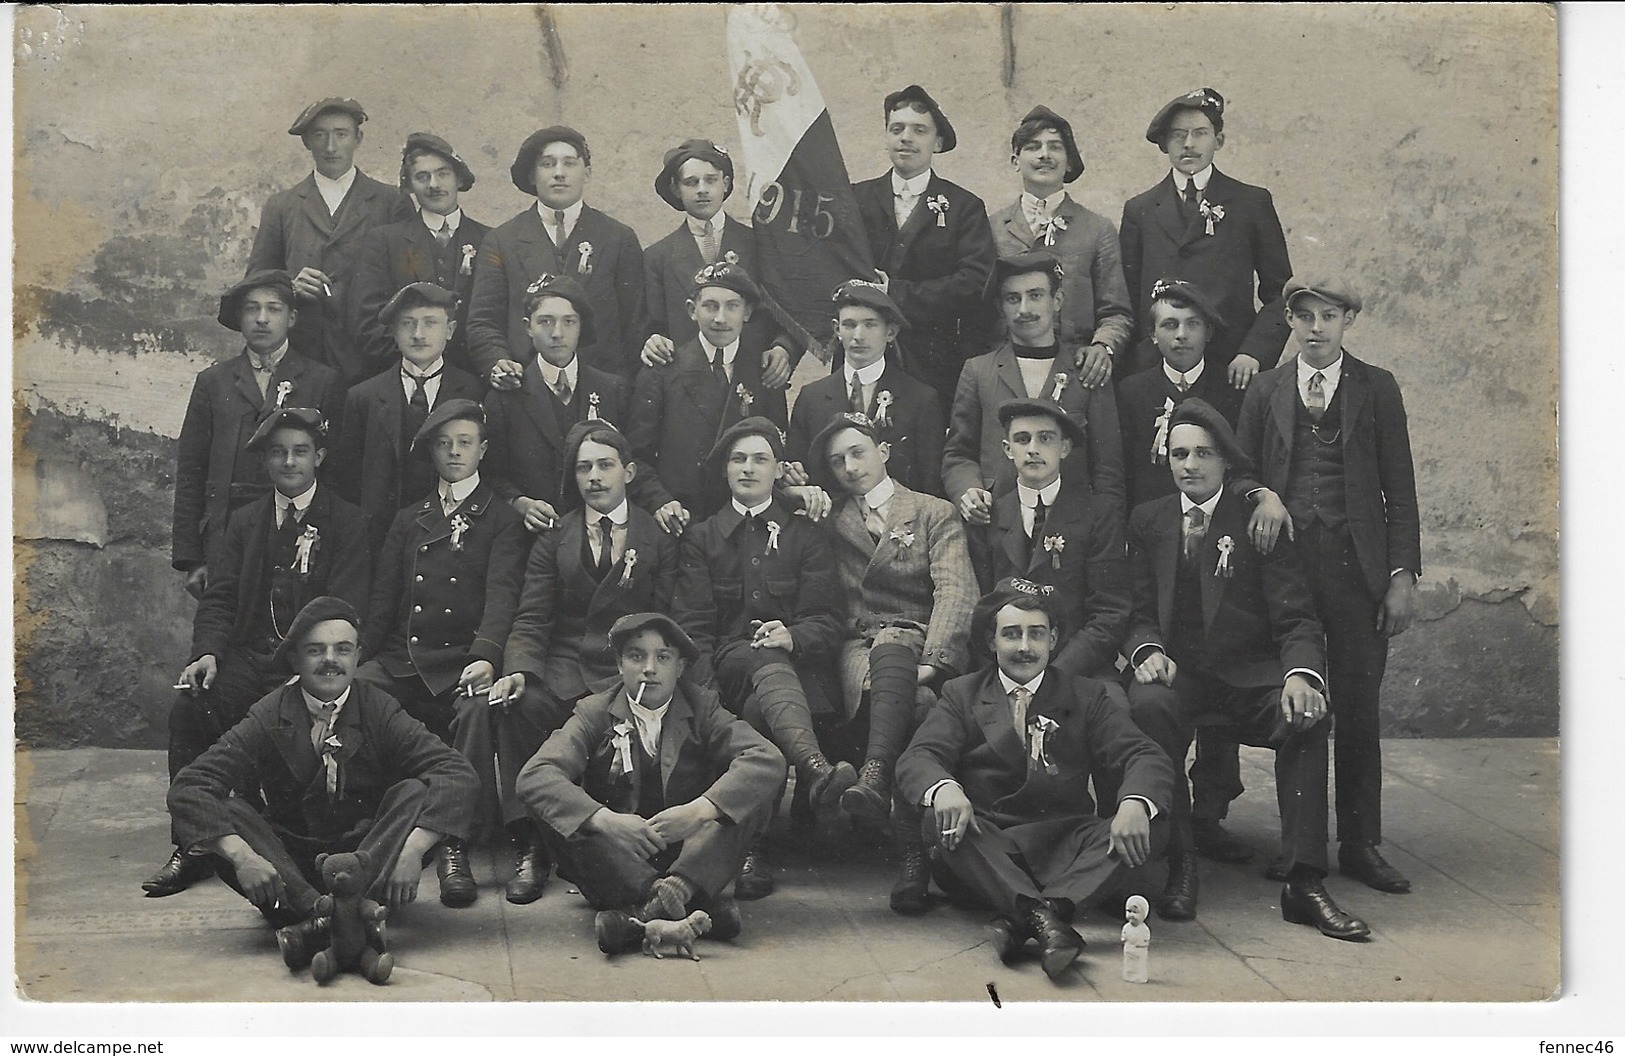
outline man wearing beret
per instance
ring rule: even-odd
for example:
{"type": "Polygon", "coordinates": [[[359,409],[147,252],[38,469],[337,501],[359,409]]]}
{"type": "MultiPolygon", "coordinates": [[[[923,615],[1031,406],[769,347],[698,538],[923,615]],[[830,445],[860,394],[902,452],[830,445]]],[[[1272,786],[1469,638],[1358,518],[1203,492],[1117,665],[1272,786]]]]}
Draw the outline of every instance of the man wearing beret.
{"type": "Polygon", "coordinates": [[[430,490],[436,480],[429,460],[410,458],[409,447],[432,410],[451,400],[478,400],[485,388],[475,376],[448,363],[445,354],[457,331],[456,294],[430,281],[417,281],[398,289],[379,312],[379,323],[389,331],[399,364],[351,388],[345,396],[343,425],[335,449],[334,483],[346,497],[360,506],[368,518],[371,552],[376,553],[398,512],[430,490]]]}
{"type": "Polygon", "coordinates": [[[910,322],[910,329],[900,338],[904,368],[937,391],[945,405],[951,400],[964,359],[985,347],[986,333],[980,296],[996,255],[983,201],[971,192],[934,174],[933,157],[954,150],[958,136],[935,100],[918,84],[886,95],[882,108],[892,169],[879,177],[852,186],[883,288],[910,322]]]}
{"type": "Polygon", "coordinates": [[[503,675],[490,690],[491,705],[500,709],[494,716],[503,813],[516,853],[516,872],[506,891],[509,902],[523,905],[541,897],[550,861],[540,835],[513,791],[514,777],[550,734],[564,723],[576,702],[613,684],[617,663],[607,635],[615,620],[632,612],[669,610],[678,571],[677,541],[628,498],[628,485],[642,472],[625,437],[608,421],[590,420],[576,424],[567,436],[564,454],[583,502],[535,540],[527,562],[523,590],[504,652],[503,675]]]}
{"type": "Polygon", "coordinates": [[[929,844],[940,849],[941,868],[1000,913],[992,923],[995,952],[1008,964],[1029,938],[1037,941],[1045,974],[1054,981],[1076,960],[1084,944],[1070,924],[1076,912],[1112,894],[1128,870],[1151,858],[1162,840],[1172,797],[1173,769],[1166,755],[1130,721],[1122,692],[1114,682],[1075,677],[1050,663],[1058,638],[1053,588],[1022,579],[1008,579],[978,603],[974,624],[980,648],[991,650],[997,663],[949,682],[897,764],[900,793],[905,802],[925,808],[920,830],[929,844]],[[1099,817],[1088,789],[1092,775],[1105,770],[1120,776],[1112,821],[1099,817]]]}
{"type": "Polygon", "coordinates": [[[313,598],[295,617],[275,660],[298,676],[268,693],[212,748],[180,773],[171,787],[167,802],[180,843],[193,855],[211,854],[222,878],[253,904],[274,927],[285,964],[295,971],[310,964],[313,954],[327,944],[328,920],[314,915],[322,886],[319,862],[328,853],[360,852],[365,896],[395,910],[415,900],[424,859],[443,838],[463,836],[473,814],[476,780],[467,763],[378,688],[353,680],[359,649],[360,621],[353,606],[338,597],[313,598]],[[233,791],[247,787],[264,790],[264,809],[233,791]]]}
{"type": "Polygon", "coordinates": [[[523,768],[518,790],[530,812],[542,822],[561,869],[595,911],[597,945],[607,955],[635,950],[642,941],[642,921],[683,919],[695,909],[709,913],[712,939],[737,937],[743,924],[735,902],[721,893],[737,872],[746,847],[766,824],[786,773],[782,755],[746,723],[726,712],[713,692],[682,678],[698,654],[693,642],[670,617],[644,611],[619,618],[608,632],[620,676],[616,683],[580,702],[567,722],[523,768]]]}
{"type": "Polygon", "coordinates": [[[1405,407],[1394,375],[1345,353],[1342,341],[1363,303],[1348,281],[1334,276],[1293,277],[1285,286],[1288,320],[1300,351],[1295,359],[1258,376],[1243,402],[1239,432],[1243,449],[1259,462],[1264,482],[1282,494],[1295,525],[1312,598],[1325,628],[1330,658],[1331,703],[1336,724],[1337,829],[1340,871],[1386,893],[1408,892],[1411,883],[1381,856],[1381,765],[1379,696],[1390,638],[1404,632],[1412,620],[1421,561],[1419,514],[1405,407]]]}
{"type": "MultiPolygon", "coordinates": [[[[408,456],[430,463],[438,479],[415,504],[398,512],[380,551],[362,641],[363,662],[356,679],[380,688],[468,760],[480,780],[479,810],[471,835],[477,837],[497,811],[494,740],[486,697],[501,664],[520,590],[530,539],[519,515],[500,500],[478,471],[486,448],[484,412],[476,401],[464,398],[444,401],[432,411],[411,442],[408,456]]],[[[448,836],[437,865],[441,902],[452,907],[470,905],[478,895],[463,840],[448,836]]]]}
{"type": "MultiPolygon", "coordinates": [[[[1261,554],[1248,537],[1245,504],[1223,486],[1227,472],[1246,472],[1250,463],[1225,419],[1205,401],[1189,398],[1172,412],[1168,462],[1179,492],[1137,507],[1130,519],[1128,540],[1134,586],[1132,619],[1125,649],[1134,677],[1128,693],[1135,723],[1182,765],[1195,726],[1214,725],[1238,742],[1274,749],[1285,881],[1280,904],[1285,921],[1314,926],[1328,937],[1354,941],[1369,935],[1368,925],[1339,908],[1322,883],[1327,870],[1327,722],[1325,641],[1293,541],[1280,538],[1268,554],[1261,554]]],[[[1196,915],[1198,878],[1191,832],[1188,788],[1181,766],[1176,766],[1167,883],[1157,905],[1163,919],[1190,920],[1196,915]]]]}
{"type": "Polygon", "coordinates": [[[584,286],[594,319],[595,340],[579,349],[584,360],[595,368],[630,378],[637,366],[638,343],[645,336],[643,251],[632,229],[582,201],[591,173],[591,154],[583,134],[563,125],[537,130],[521,144],[511,168],[512,183],[524,194],[536,197],[536,203],[492,231],[484,241],[477,259],[469,315],[469,349],[477,371],[496,388],[518,388],[524,373],[523,364],[533,351],[522,313],[527,289],[543,274],[569,276],[584,286]]]}
{"type": "MultiPolygon", "coordinates": [[[[813,441],[812,450],[843,493],[826,522],[846,610],[838,665],[845,716],[855,718],[867,694],[869,735],[858,783],[842,795],[841,806],[858,818],[880,826],[891,813],[893,767],[917,721],[918,712],[932,701],[932,690],[946,678],[966,670],[969,623],[976,598],[975,576],[959,519],[946,501],[911,491],[890,478],[887,467],[890,452],[873,421],[863,415],[847,411],[829,422],[813,441]]],[[[907,855],[915,844],[914,833],[899,830],[900,848],[907,855]]]]}
{"type": "Polygon", "coordinates": [[[1211,344],[1206,358],[1236,389],[1244,389],[1261,365],[1250,357],[1237,356],[1237,347],[1252,325],[1258,305],[1276,299],[1291,271],[1284,234],[1269,191],[1233,179],[1213,167],[1214,154],[1224,145],[1225,101],[1216,90],[1202,87],[1168,102],[1147,127],[1146,138],[1167,156],[1172,169],[1166,179],[1126,203],[1120,228],[1124,274],[1134,300],[1139,346],[1133,370],[1155,365],[1142,340],[1149,334],[1151,288],[1158,279],[1174,276],[1196,284],[1208,293],[1225,323],[1225,333],[1211,344]]]}
{"type": "MultiPolygon", "coordinates": [[[[841,600],[832,587],[835,568],[825,533],[805,518],[795,516],[774,491],[784,472],[784,446],[778,427],[764,417],[755,416],[739,421],[725,431],[707,458],[708,471],[723,476],[730,493],[729,505],[683,534],[674,616],[695,641],[698,654],[693,666],[695,680],[720,687],[724,705],[769,737],[796,769],[799,785],[813,808],[833,808],[858,777],[850,762],[829,762],[814,729],[814,702],[822,713],[833,711],[830,688],[824,677],[841,639],[841,600]]],[[[742,901],[764,897],[773,890],[773,874],[764,846],[759,842],[748,852],[734,892],[742,901]]]]}
{"type": "MultiPolygon", "coordinates": [[[[169,773],[172,779],[244,716],[251,704],[288,676],[275,654],[299,610],[312,598],[333,594],[355,605],[365,605],[371,563],[363,514],[317,481],[317,470],[326,456],[326,425],[316,408],[294,407],[273,411],[248,440],[247,451],[259,459],[273,487],[270,493],[235,511],[221,539],[207,586],[194,617],[192,658],[177,680],[184,691],[171,706],[168,728],[169,773]]],[[[180,838],[167,864],[142,885],[149,898],[176,894],[206,873],[201,860],[183,855],[180,838]]]]}
{"type": "MultiPolygon", "coordinates": [[[[644,343],[640,358],[644,367],[670,363],[677,346],[696,337],[699,328],[685,307],[695,272],[721,260],[740,264],[747,272],[756,271],[754,231],[747,225],[730,218],[721,208],[734,189],[734,165],[725,149],[707,139],[690,139],[667,151],[654,186],[659,197],[673,208],[686,214],[683,224],[645,251],[645,291],[648,326],[653,331],[644,343]]],[[[774,389],[787,386],[799,352],[790,337],[782,332],[770,312],[761,309],[746,323],[745,332],[750,343],[764,348],[763,382],[774,389]]]]}
{"type": "Polygon", "coordinates": [[[314,164],[314,171],[294,187],[274,194],[264,206],[246,272],[281,268],[291,273],[300,311],[294,333],[295,344],[308,356],[334,369],[351,382],[368,374],[356,333],[351,330],[352,283],[365,234],[373,228],[412,217],[411,201],[398,189],[366,176],[354,166],[354,156],[363,139],[364,110],[355,99],[327,98],[312,104],[295,120],[288,133],[300,137],[314,164]]]}
{"type": "MultiPolygon", "coordinates": [[[[524,326],[534,353],[525,357],[522,381],[517,388],[493,389],[485,395],[491,453],[486,463],[497,494],[520,514],[530,532],[538,533],[555,527],[562,516],[582,503],[566,453],[566,439],[577,422],[596,420],[624,423],[631,383],[582,361],[577,349],[593,343],[595,312],[583,286],[570,276],[546,274],[527,287],[522,305],[524,326]]],[[[641,505],[646,497],[635,479],[631,491],[641,505]]]]}
{"type": "MultiPolygon", "coordinates": [[[[1065,346],[1083,349],[1084,361],[1079,380],[1085,387],[1096,388],[1109,376],[1121,377],[1127,364],[1133,328],[1132,302],[1123,275],[1118,231],[1109,221],[1071,199],[1065,187],[1083,175],[1085,164],[1070,123],[1042,104],[1024,116],[1011,138],[1011,164],[1021,178],[1022,192],[1014,203],[990,217],[996,253],[1005,257],[1040,248],[1054,255],[1064,266],[1058,338],[1065,346]]],[[[1003,328],[1002,314],[992,311],[995,332],[1003,328]]]]}
{"type": "Polygon", "coordinates": [[[473,187],[475,175],[447,141],[424,131],[409,134],[402,152],[400,184],[418,202],[417,216],[369,231],[360,253],[353,286],[351,331],[356,334],[366,374],[389,366],[396,349],[390,322],[381,316],[384,308],[397,291],[412,283],[433,283],[456,294],[455,328],[444,351],[448,363],[463,371],[473,371],[467,349],[466,313],[472,290],[475,258],[489,227],[463,214],[459,195],[473,187]]]}
{"type": "Polygon", "coordinates": [[[677,349],[672,363],[643,369],[636,378],[626,431],[649,493],[648,504],[662,528],[677,535],[693,520],[705,520],[723,507],[729,498],[721,476],[704,472],[703,459],[727,429],[742,418],[762,415],[783,430],[788,418],[784,390],[766,384],[763,348],[749,343],[745,325],[761,306],[761,291],[742,266],[725,260],[705,266],[693,276],[687,305],[699,333],[677,349]]]}
{"type": "Polygon", "coordinates": [[[842,282],[832,295],[834,331],[842,346],[842,363],[832,374],[804,386],[797,395],[790,422],[787,454],[813,478],[826,476],[818,460],[808,457],[812,438],[837,415],[847,412],[863,413],[875,423],[890,452],[888,471],[894,480],[913,490],[940,497],[940,474],[945,426],[944,405],[935,390],[900,369],[889,351],[907,322],[893,300],[876,284],[859,279],[842,282]]]}
{"type": "Polygon", "coordinates": [[[1081,383],[1080,377],[1089,371],[1086,352],[1058,339],[1057,330],[1065,299],[1061,291],[1065,269],[1051,252],[1036,250],[997,260],[985,293],[997,306],[1008,326],[1009,337],[992,350],[965,363],[953,401],[943,459],[945,491],[969,524],[987,525],[994,498],[1011,488],[1016,473],[1003,448],[1004,432],[998,421],[998,409],[1007,399],[1045,397],[1060,405],[1079,428],[1087,442],[1073,445],[1069,457],[1069,479],[1112,506],[1121,518],[1124,503],[1121,441],[1115,397],[1108,375],[1093,389],[1081,383]]]}
{"type": "Polygon", "coordinates": [[[311,361],[293,349],[289,335],[298,316],[292,280],[285,271],[265,271],[252,273],[221,296],[218,322],[243,336],[243,353],[199,372],[189,399],[178,442],[172,538],[172,567],[186,574],[185,589],[199,599],[206,588],[210,552],[224,534],[230,514],[272,490],[263,460],[245,447],[259,425],[276,410],[292,406],[313,406],[329,421],[341,411],[344,389],[340,376],[330,368],[311,361]]]}

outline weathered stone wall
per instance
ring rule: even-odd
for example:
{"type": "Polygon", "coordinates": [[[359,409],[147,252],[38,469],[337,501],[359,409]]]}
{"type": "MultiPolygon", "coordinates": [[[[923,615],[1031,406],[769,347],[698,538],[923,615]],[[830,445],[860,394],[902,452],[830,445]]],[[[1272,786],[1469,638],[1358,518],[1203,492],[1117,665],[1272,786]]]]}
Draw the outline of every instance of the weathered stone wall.
{"type": "MultiPolygon", "coordinates": [[[[505,176],[515,146],[532,128],[564,120],[589,135],[596,160],[588,197],[654,241],[677,222],[650,189],[663,150],[691,134],[737,142],[723,37],[725,7],[555,8],[558,48],[550,54],[537,8],[25,8],[16,17],[16,316],[18,736],[31,745],[160,745],[171,680],[187,654],[192,603],[166,565],[176,437],[192,375],[235,347],[213,318],[216,295],[242,272],[262,200],[309,169],[286,125],[313,98],[353,94],[370,108],[360,167],[390,180],[406,133],[422,128],[448,136],[480,176],[464,206],[484,222],[501,222],[526,204],[505,176]]],[[[879,96],[912,80],[927,84],[954,120],[962,142],[938,167],[998,207],[1017,192],[1006,145],[1017,118],[1040,101],[1071,117],[1089,165],[1072,194],[1116,222],[1123,200],[1161,178],[1165,161],[1142,132],[1161,102],[1198,84],[1216,86],[1230,101],[1222,169],[1272,190],[1299,270],[1334,266],[1354,276],[1368,297],[1349,347],[1397,375],[1407,397],[1421,493],[1425,561],[1422,620],[1394,645],[1385,697],[1387,731],[1397,735],[1553,734],[1557,715],[1556,27],[1550,7],[1023,6],[1012,9],[1013,78],[1007,87],[1000,6],[847,8],[798,5],[799,39],[820,82],[855,178],[883,170],[879,96]]]]}

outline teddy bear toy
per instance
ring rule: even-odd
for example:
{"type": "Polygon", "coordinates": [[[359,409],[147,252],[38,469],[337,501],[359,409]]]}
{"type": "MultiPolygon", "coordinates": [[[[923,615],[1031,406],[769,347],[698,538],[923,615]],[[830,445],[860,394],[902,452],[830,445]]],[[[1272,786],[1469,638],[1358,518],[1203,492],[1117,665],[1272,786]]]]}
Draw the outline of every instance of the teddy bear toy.
{"type": "Polygon", "coordinates": [[[693,944],[696,939],[710,930],[712,921],[704,911],[696,910],[680,921],[657,919],[641,922],[644,935],[641,952],[657,959],[664,959],[663,947],[669,947],[697,962],[700,958],[693,951],[693,944]]]}
{"type": "Polygon", "coordinates": [[[384,922],[388,911],[382,905],[363,896],[367,867],[372,863],[364,852],[317,855],[316,864],[329,893],[318,897],[314,915],[327,919],[327,947],[315,953],[311,963],[312,976],[318,984],[326,985],[340,972],[356,972],[375,985],[385,984],[392,972],[393,958],[387,950],[384,922]]]}

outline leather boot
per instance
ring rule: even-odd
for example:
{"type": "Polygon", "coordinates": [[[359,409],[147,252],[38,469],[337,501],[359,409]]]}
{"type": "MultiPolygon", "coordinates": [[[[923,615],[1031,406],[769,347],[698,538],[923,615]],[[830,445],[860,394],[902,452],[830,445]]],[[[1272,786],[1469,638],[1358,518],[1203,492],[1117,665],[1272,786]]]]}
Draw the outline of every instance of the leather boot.
{"type": "Polygon", "coordinates": [[[925,849],[917,826],[911,827],[900,824],[897,828],[897,849],[899,853],[899,869],[897,879],[890,893],[890,908],[896,913],[909,916],[921,915],[929,909],[929,891],[930,871],[925,849]]]}
{"type": "Polygon", "coordinates": [[[505,887],[505,897],[509,903],[519,905],[529,904],[542,897],[543,889],[551,871],[551,865],[544,848],[539,840],[532,839],[522,842],[515,841],[515,873],[505,887]]]}
{"type": "Polygon", "coordinates": [[[1283,919],[1288,922],[1316,927],[1324,935],[1341,940],[1362,941],[1370,936],[1370,928],[1365,922],[1341,909],[1327,892],[1320,877],[1313,875],[1294,875],[1281,890],[1281,907],[1283,919]]]}
{"type": "Polygon", "coordinates": [[[758,900],[771,894],[775,886],[773,870],[764,846],[759,842],[748,850],[735,881],[734,894],[737,899],[744,901],[758,900]]]}
{"type": "Polygon", "coordinates": [[[809,802],[815,810],[827,810],[835,807],[846,791],[858,783],[859,778],[857,772],[849,762],[842,761],[832,764],[822,753],[813,753],[798,770],[798,778],[807,783],[809,802]]]}
{"type": "Polygon", "coordinates": [[[742,930],[742,915],[734,899],[723,895],[713,900],[708,911],[712,924],[711,928],[702,938],[720,941],[730,941],[738,937],[742,930]]]}
{"type": "Polygon", "coordinates": [[[1002,963],[1007,965],[1013,962],[1021,948],[1033,936],[1025,922],[1015,917],[1000,915],[988,923],[988,928],[993,948],[1002,963]]]}
{"type": "Polygon", "coordinates": [[[177,846],[163,867],[141,885],[146,897],[157,898],[176,894],[213,873],[212,861],[209,857],[188,855],[177,846]]]}
{"type": "Polygon", "coordinates": [[[326,935],[326,919],[314,917],[279,929],[275,932],[279,950],[286,966],[293,972],[310,966],[315,953],[325,945],[326,935]]]}
{"type": "Polygon", "coordinates": [[[1017,896],[1017,905],[1028,928],[1039,944],[1043,971],[1052,980],[1057,979],[1079,956],[1085,944],[1081,936],[1061,920],[1053,907],[1043,901],[1027,896],[1017,896]]]}
{"type": "Polygon", "coordinates": [[[440,849],[436,867],[441,903],[451,908],[461,908],[473,904],[477,898],[477,886],[468,861],[466,848],[460,839],[447,839],[440,849]]]}
{"type": "Polygon", "coordinates": [[[640,948],[644,930],[630,912],[623,910],[606,910],[596,913],[594,924],[595,936],[599,949],[607,956],[619,953],[635,952],[640,948]]]}
{"type": "Polygon", "coordinates": [[[889,819],[891,803],[891,783],[888,764],[876,759],[868,759],[864,763],[856,783],[839,796],[840,806],[856,819],[878,825],[884,825],[889,819]]]}
{"type": "Polygon", "coordinates": [[[1199,887],[1198,865],[1194,854],[1171,855],[1168,861],[1168,872],[1164,889],[1157,903],[1157,912],[1161,919],[1173,921],[1186,921],[1195,919],[1199,887]]]}

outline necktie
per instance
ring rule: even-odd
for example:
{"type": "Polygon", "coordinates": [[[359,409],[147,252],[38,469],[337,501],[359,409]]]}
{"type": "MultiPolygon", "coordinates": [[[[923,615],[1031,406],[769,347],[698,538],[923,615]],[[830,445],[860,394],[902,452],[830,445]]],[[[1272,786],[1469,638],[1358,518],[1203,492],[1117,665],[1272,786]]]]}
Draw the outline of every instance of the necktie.
{"type": "Polygon", "coordinates": [[[299,525],[301,511],[290,502],[278,511],[278,527],[285,530],[295,528],[299,525]]]}
{"type": "Polygon", "coordinates": [[[444,248],[449,244],[452,234],[449,223],[443,223],[440,227],[433,232],[434,239],[440,248],[444,248]]]}
{"type": "Polygon", "coordinates": [[[1326,400],[1324,388],[1324,373],[1315,370],[1310,379],[1307,388],[1307,396],[1306,407],[1312,419],[1318,423],[1326,411],[1326,400]]]}
{"type": "Polygon", "coordinates": [[[1201,507],[1193,507],[1186,512],[1183,536],[1183,553],[1186,560],[1191,561],[1196,560],[1205,536],[1206,516],[1201,507]]]}
{"type": "Polygon", "coordinates": [[[895,193],[894,211],[898,228],[905,224],[914,209],[919,195],[909,191],[895,193]]]}
{"type": "Polygon", "coordinates": [[[612,521],[607,515],[599,519],[597,523],[600,555],[598,563],[600,570],[607,572],[613,563],[612,558],[612,521]]]}
{"type": "Polygon", "coordinates": [[[1191,384],[1183,374],[1176,384],[1176,387],[1180,393],[1185,394],[1189,389],[1191,384]]]}
{"type": "Polygon", "coordinates": [[[1193,179],[1188,180],[1186,184],[1184,200],[1191,216],[1200,210],[1201,193],[1193,179]]]}
{"type": "Polygon", "coordinates": [[[1033,526],[1031,537],[1035,540],[1040,536],[1043,530],[1047,514],[1047,508],[1040,495],[1034,507],[1033,526]]]}
{"type": "Polygon", "coordinates": [[[713,376],[724,393],[729,389],[729,377],[723,359],[722,349],[714,349],[711,364],[713,376]]]}
{"type": "Polygon", "coordinates": [[[1032,692],[1023,686],[1018,686],[1010,692],[1011,712],[1016,731],[1026,745],[1027,715],[1032,696],[1032,692]]]}
{"type": "Polygon", "coordinates": [[[562,404],[569,404],[573,394],[572,388],[567,374],[561,371],[553,388],[554,393],[562,404]]]}
{"type": "Polygon", "coordinates": [[[442,493],[441,500],[445,516],[450,517],[455,511],[459,504],[450,491],[447,490],[442,493]]]}
{"type": "Polygon", "coordinates": [[[554,215],[556,231],[556,244],[562,247],[566,237],[565,222],[565,213],[561,210],[555,210],[554,215]]]}
{"type": "Polygon", "coordinates": [[[875,541],[879,544],[885,533],[885,520],[878,509],[865,504],[864,523],[866,529],[875,541]]]}
{"type": "Polygon", "coordinates": [[[408,375],[409,379],[413,382],[414,388],[409,400],[410,407],[419,415],[426,416],[429,408],[425,385],[429,377],[418,375],[408,375]]]}
{"type": "Polygon", "coordinates": [[[263,400],[267,395],[269,383],[275,368],[268,357],[261,358],[249,353],[254,379],[263,400]]]}
{"type": "Polygon", "coordinates": [[[861,414],[866,412],[866,401],[864,400],[862,383],[855,371],[852,376],[849,398],[849,407],[852,412],[861,414]]]}
{"type": "Polygon", "coordinates": [[[716,226],[713,221],[707,219],[702,236],[702,253],[705,263],[710,264],[715,262],[720,252],[720,241],[716,231],[716,226]]]}

